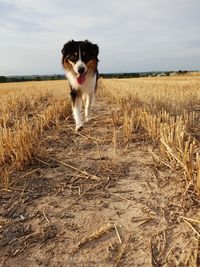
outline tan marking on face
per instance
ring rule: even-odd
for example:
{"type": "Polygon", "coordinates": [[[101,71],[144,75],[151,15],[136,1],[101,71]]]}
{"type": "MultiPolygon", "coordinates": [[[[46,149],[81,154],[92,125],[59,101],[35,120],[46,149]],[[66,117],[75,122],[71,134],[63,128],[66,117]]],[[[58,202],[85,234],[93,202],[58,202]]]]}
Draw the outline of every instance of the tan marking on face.
{"type": "Polygon", "coordinates": [[[75,63],[69,60],[68,61],[74,68],[75,64],[75,63]]]}
{"type": "Polygon", "coordinates": [[[89,74],[93,74],[96,70],[97,66],[97,60],[95,59],[93,59],[88,62],[86,64],[88,71],[89,74]]]}
{"type": "Polygon", "coordinates": [[[68,60],[64,60],[64,65],[63,63],[64,69],[66,69],[68,71],[73,72],[75,74],[74,68],[73,67],[74,63],[68,60]]]}

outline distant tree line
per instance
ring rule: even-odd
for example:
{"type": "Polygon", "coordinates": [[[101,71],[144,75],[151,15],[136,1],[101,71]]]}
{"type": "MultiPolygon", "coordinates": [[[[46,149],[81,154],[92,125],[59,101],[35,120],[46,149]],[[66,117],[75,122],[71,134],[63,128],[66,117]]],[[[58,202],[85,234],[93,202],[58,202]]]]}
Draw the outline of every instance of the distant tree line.
{"type": "Polygon", "coordinates": [[[28,76],[0,76],[0,83],[11,82],[19,82],[32,81],[36,81],[53,80],[58,80],[65,79],[65,76],[63,75],[35,75],[31,76],[32,75],[28,76]]]}
{"type": "MultiPolygon", "coordinates": [[[[100,72],[99,77],[106,78],[133,78],[144,77],[153,76],[151,77],[157,76],[160,74],[162,74],[162,76],[168,76],[172,73],[174,73],[178,75],[183,75],[187,73],[189,71],[185,71],[179,70],[180,71],[172,72],[174,71],[158,72],[151,72],[123,73],[101,73],[100,72]]],[[[16,82],[35,81],[56,80],[61,80],[66,79],[64,75],[54,74],[56,75],[40,75],[20,76],[0,76],[0,83],[12,82],[16,82]]]]}
{"type": "MultiPolygon", "coordinates": [[[[36,81],[53,80],[60,80],[65,79],[67,78],[63,75],[35,75],[31,76],[0,76],[0,83],[13,82],[19,82],[32,81],[36,81]]],[[[107,74],[107,73],[105,74],[99,74],[99,77],[106,78],[135,78],[140,77],[140,73],[111,73],[107,74]]]]}
{"type": "Polygon", "coordinates": [[[141,73],[110,73],[106,74],[108,73],[104,74],[103,73],[98,75],[100,76],[98,77],[107,78],[136,78],[141,77],[140,74],[141,73]]]}

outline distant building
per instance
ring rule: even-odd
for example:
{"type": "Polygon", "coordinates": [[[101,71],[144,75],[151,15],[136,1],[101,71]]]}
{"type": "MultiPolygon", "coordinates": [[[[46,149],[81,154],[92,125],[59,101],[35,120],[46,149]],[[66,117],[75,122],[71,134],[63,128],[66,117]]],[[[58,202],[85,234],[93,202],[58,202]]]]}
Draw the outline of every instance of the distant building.
{"type": "Polygon", "coordinates": [[[172,72],[171,71],[170,76],[176,76],[178,74],[176,72],[172,72]]]}
{"type": "Polygon", "coordinates": [[[166,74],[164,73],[160,73],[156,76],[159,77],[166,76],[166,74]]]}

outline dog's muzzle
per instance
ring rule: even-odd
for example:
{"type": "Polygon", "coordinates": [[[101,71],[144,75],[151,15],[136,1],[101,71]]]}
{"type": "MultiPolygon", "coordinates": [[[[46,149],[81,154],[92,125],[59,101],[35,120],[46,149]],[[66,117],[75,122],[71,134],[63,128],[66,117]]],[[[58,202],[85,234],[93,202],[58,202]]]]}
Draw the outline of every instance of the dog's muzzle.
{"type": "Polygon", "coordinates": [[[77,81],[79,85],[83,85],[84,84],[86,80],[87,68],[85,64],[85,63],[80,60],[76,63],[75,67],[75,71],[77,74],[77,81]]]}
{"type": "Polygon", "coordinates": [[[78,69],[78,73],[81,75],[85,73],[85,67],[79,67],[78,69]]]}

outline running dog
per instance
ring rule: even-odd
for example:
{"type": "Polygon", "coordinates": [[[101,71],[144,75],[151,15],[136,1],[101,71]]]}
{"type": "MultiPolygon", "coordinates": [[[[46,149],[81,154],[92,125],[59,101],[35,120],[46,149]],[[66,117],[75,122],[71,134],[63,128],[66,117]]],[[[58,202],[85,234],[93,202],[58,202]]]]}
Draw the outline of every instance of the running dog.
{"type": "Polygon", "coordinates": [[[98,69],[97,71],[99,49],[97,45],[92,43],[87,40],[83,41],[77,41],[71,40],[65,44],[62,50],[62,64],[64,68],[66,77],[68,79],[71,91],[70,93],[71,97],[73,114],[76,125],[76,131],[80,131],[83,127],[83,122],[81,114],[81,110],[83,101],[85,102],[85,122],[89,121],[91,113],[91,108],[95,97],[95,93],[97,85],[98,75],[98,69]]]}

